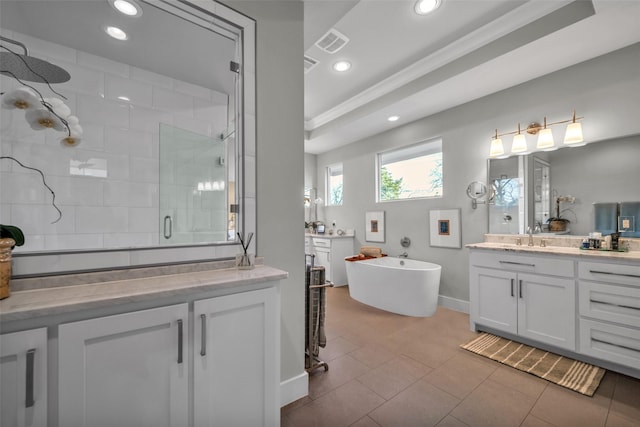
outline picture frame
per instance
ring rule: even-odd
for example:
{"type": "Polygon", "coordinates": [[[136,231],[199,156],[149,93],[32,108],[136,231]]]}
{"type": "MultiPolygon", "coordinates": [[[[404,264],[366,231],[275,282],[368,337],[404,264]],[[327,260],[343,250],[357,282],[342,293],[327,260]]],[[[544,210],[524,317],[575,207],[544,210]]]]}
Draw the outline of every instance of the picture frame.
{"type": "Polygon", "coordinates": [[[365,219],[365,240],[372,242],[385,242],[385,211],[373,211],[371,212],[366,212],[365,219]]]}
{"type": "Polygon", "coordinates": [[[458,208],[455,209],[429,210],[430,236],[430,247],[460,248],[462,247],[460,220],[461,210],[458,208]]]}

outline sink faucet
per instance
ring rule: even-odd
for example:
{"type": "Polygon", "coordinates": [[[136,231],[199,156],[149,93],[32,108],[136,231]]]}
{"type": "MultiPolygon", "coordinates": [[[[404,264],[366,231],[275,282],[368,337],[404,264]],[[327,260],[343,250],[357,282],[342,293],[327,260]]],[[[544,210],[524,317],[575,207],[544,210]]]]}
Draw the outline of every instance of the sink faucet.
{"type": "Polygon", "coordinates": [[[529,246],[534,246],[533,235],[533,231],[531,227],[527,227],[527,232],[529,236],[528,245],[529,246]]]}
{"type": "Polygon", "coordinates": [[[401,253],[403,254],[398,255],[399,258],[408,258],[408,253],[406,252],[401,253]]]}

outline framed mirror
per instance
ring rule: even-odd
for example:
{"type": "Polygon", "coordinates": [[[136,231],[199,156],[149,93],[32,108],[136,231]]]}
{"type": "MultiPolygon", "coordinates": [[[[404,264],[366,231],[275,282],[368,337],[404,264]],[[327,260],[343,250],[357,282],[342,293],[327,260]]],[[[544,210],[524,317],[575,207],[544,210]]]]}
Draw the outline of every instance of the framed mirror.
{"type": "Polygon", "coordinates": [[[231,257],[236,254],[236,232],[255,232],[255,182],[246,181],[245,165],[255,165],[255,136],[247,122],[255,120],[255,83],[245,79],[255,67],[255,21],[215,1],[203,3],[137,1],[142,11],[136,16],[123,16],[107,2],[31,2],[7,0],[0,3],[0,22],[3,53],[45,61],[68,72],[69,80],[59,83],[33,82],[11,71],[0,76],[0,89],[6,94],[27,86],[35,93],[38,104],[56,97],[70,113],[60,107],[60,117],[82,127],[78,145],[64,146],[60,142],[70,128],[36,130],[23,110],[3,108],[0,114],[2,191],[0,197],[0,223],[19,226],[25,233],[26,243],[14,252],[14,274],[22,275],[231,257]],[[104,30],[116,26],[126,33],[120,40],[110,37],[104,30]]]}
{"type": "MultiPolygon", "coordinates": [[[[596,229],[596,205],[622,203],[626,206],[634,206],[634,202],[640,201],[640,193],[636,187],[640,179],[640,168],[637,163],[640,158],[640,134],[626,137],[592,143],[581,147],[565,148],[550,152],[540,152],[524,156],[516,156],[505,159],[489,159],[488,164],[488,180],[491,191],[496,193],[489,205],[489,233],[503,233],[507,234],[524,233],[529,225],[535,229],[536,223],[542,223],[544,232],[548,232],[545,226],[546,220],[557,215],[558,199],[560,199],[559,216],[568,220],[567,229],[561,233],[583,236],[596,229]]],[[[626,237],[634,237],[630,231],[626,237]]]]}

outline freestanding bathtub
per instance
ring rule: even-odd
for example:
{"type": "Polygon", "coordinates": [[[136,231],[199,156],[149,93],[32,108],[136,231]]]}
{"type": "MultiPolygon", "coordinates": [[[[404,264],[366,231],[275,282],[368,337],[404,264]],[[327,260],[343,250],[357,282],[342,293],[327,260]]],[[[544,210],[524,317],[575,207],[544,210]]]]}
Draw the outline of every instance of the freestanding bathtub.
{"type": "Polygon", "coordinates": [[[437,306],[441,273],[441,265],[422,261],[390,257],[383,257],[358,261],[349,261],[345,259],[350,297],[365,304],[384,310],[403,315],[425,317],[431,316],[435,313],[437,306]]]}

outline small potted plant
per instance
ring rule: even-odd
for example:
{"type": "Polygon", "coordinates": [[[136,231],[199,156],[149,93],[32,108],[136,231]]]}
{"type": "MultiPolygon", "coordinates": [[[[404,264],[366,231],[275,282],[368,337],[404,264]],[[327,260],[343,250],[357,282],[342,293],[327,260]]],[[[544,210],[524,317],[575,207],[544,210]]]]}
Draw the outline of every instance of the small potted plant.
{"type": "Polygon", "coordinates": [[[567,224],[571,222],[567,219],[561,217],[560,203],[563,202],[575,203],[575,198],[571,196],[561,196],[556,198],[556,216],[548,219],[549,229],[550,232],[562,232],[566,231],[567,224]]]}
{"type": "Polygon", "coordinates": [[[24,235],[21,229],[15,226],[0,224],[0,299],[7,298],[10,294],[11,264],[11,251],[16,246],[22,246],[25,241],[24,235]]]}

